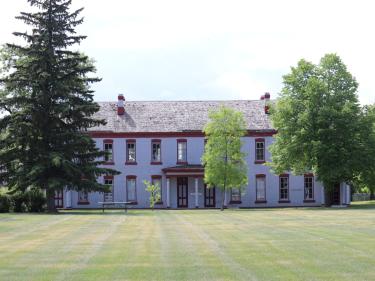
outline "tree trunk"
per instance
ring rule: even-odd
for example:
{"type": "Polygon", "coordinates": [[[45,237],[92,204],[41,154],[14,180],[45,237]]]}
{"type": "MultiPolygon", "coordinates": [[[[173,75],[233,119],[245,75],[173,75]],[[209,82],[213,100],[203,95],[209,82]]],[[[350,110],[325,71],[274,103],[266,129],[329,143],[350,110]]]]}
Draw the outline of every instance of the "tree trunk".
{"type": "Polygon", "coordinates": [[[224,185],[224,191],[222,195],[222,198],[221,211],[224,211],[224,205],[225,195],[226,189],[224,185]]]}
{"type": "Polygon", "coordinates": [[[47,212],[50,213],[57,213],[57,210],[55,206],[55,194],[54,190],[49,189],[48,188],[46,192],[47,206],[47,212]]]}
{"type": "Polygon", "coordinates": [[[375,200],[375,193],[373,188],[371,189],[370,190],[370,200],[375,200]]]}

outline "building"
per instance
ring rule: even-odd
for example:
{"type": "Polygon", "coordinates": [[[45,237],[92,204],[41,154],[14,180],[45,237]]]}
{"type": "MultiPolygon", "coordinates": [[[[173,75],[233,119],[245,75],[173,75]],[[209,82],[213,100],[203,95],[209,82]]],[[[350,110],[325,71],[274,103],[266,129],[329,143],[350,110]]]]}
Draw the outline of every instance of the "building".
{"type": "MultiPolygon", "coordinates": [[[[209,101],[154,101],[126,102],[123,95],[118,95],[118,102],[100,102],[100,110],[94,117],[108,121],[106,125],[90,129],[90,133],[99,148],[106,150],[110,154],[105,158],[106,166],[118,170],[122,174],[115,176],[105,176],[99,179],[103,183],[111,186],[112,192],[106,194],[78,192],[66,190],[56,195],[56,203],[58,207],[71,208],[99,208],[99,201],[132,202],[133,208],[149,208],[149,195],[145,190],[144,179],[161,185],[161,200],[157,206],[159,208],[209,208],[220,207],[223,195],[227,206],[242,207],[320,206],[325,203],[323,186],[311,172],[301,176],[295,176],[289,173],[278,175],[272,174],[269,167],[262,165],[271,158],[267,148],[273,141],[273,136],[276,132],[272,127],[268,113],[268,104],[271,96],[267,93],[259,100],[209,101]],[[204,151],[205,137],[202,130],[208,119],[208,112],[222,105],[233,108],[243,113],[248,126],[247,134],[243,139],[243,150],[247,153],[248,175],[249,183],[242,193],[237,190],[228,191],[224,194],[213,188],[207,189],[203,181],[204,169],[201,164],[201,157],[204,151]]],[[[350,203],[350,187],[343,183],[338,185],[331,200],[338,205],[350,203]]]]}

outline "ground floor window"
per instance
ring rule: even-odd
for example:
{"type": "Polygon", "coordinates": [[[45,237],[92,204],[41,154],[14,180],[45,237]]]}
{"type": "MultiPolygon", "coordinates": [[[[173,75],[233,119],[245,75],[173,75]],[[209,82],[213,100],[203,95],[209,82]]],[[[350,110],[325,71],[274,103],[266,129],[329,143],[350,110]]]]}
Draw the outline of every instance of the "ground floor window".
{"type": "Polygon", "coordinates": [[[304,199],[307,200],[313,200],[314,198],[314,177],[309,175],[308,177],[307,174],[304,178],[304,199]]]}
{"type": "Polygon", "coordinates": [[[79,191],[78,194],[78,204],[87,204],[89,203],[88,196],[88,192],[86,191],[79,191]]]}
{"type": "Polygon", "coordinates": [[[134,176],[128,176],[127,178],[126,187],[126,191],[127,201],[130,202],[135,202],[137,201],[136,190],[136,177],[134,176]]]}
{"type": "Polygon", "coordinates": [[[267,201],[266,200],[266,179],[265,175],[257,175],[256,178],[256,201],[261,202],[267,201]]]}
{"type": "Polygon", "coordinates": [[[279,197],[280,201],[288,201],[289,199],[289,179],[288,175],[281,175],[279,179],[279,197]]]}
{"type": "Polygon", "coordinates": [[[109,191],[104,193],[104,202],[113,202],[114,200],[114,193],[113,195],[114,189],[114,182],[113,177],[105,177],[104,182],[104,183],[109,189],[109,191]]]}
{"type": "Polygon", "coordinates": [[[232,188],[231,191],[231,202],[240,202],[241,200],[241,190],[238,188],[232,188]]]}

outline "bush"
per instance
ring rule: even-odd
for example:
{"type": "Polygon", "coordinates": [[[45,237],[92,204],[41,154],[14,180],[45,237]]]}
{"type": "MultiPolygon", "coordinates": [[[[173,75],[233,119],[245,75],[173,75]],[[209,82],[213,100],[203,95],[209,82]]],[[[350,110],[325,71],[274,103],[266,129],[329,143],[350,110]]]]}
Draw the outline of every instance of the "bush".
{"type": "Polygon", "coordinates": [[[43,192],[37,189],[32,189],[28,191],[27,190],[26,195],[28,200],[27,201],[28,211],[31,212],[43,212],[45,209],[46,200],[45,196],[43,192]]]}
{"type": "Polygon", "coordinates": [[[12,203],[10,196],[7,194],[1,194],[0,192],[0,213],[6,213],[10,211],[12,203]]]}
{"type": "Polygon", "coordinates": [[[13,211],[16,212],[26,212],[28,209],[27,204],[28,206],[28,201],[27,194],[22,192],[17,192],[11,195],[11,199],[13,203],[13,211]]]}

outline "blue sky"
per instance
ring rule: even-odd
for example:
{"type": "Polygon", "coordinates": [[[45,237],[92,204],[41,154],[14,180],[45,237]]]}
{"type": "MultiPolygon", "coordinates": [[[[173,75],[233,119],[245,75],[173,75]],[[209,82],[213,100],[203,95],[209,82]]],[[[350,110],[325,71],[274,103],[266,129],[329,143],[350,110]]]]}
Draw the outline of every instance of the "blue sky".
{"type": "MultiPolygon", "coordinates": [[[[168,0],[139,0],[135,1],[119,0],[94,1],[90,0],[73,0],[74,7],[85,7],[83,14],[85,21],[78,31],[89,38],[77,48],[96,60],[97,74],[104,80],[94,86],[96,100],[101,101],[115,100],[118,93],[124,93],[127,100],[185,100],[208,99],[258,99],[266,90],[275,97],[282,87],[282,77],[299,59],[304,58],[317,63],[325,53],[333,52],[340,55],[349,70],[357,79],[360,85],[358,93],[362,104],[375,103],[375,86],[373,82],[373,67],[375,60],[375,42],[373,29],[375,25],[374,6],[370,1],[359,0],[355,1],[301,1],[287,0],[251,1],[230,0],[225,1],[193,0],[186,1],[168,0]]],[[[3,0],[0,12],[0,44],[14,41],[12,31],[25,31],[25,26],[13,18],[19,11],[27,9],[26,0],[3,0]]]]}

